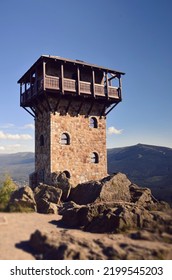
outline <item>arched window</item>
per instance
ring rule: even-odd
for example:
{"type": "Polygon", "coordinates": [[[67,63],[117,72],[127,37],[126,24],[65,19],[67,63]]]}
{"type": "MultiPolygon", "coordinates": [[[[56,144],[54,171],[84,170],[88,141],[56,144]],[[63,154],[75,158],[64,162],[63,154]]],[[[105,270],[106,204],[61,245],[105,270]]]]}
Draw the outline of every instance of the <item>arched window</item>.
{"type": "Polygon", "coordinates": [[[40,135],[40,146],[44,146],[44,136],[42,135],[40,135]]]}
{"type": "Polygon", "coordinates": [[[62,172],[66,175],[66,178],[70,179],[71,175],[70,175],[69,171],[66,170],[62,172]]]}
{"type": "Polygon", "coordinates": [[[70,139],[69,134],[65,133],[64,132],[61,136],[60,144],[61,143],[63,145],[69,145],[70,143],[70,139]]]}
{"type": "Polygon", "coordinates": [[[94,163],[95,164],[99,162],[99,157],[97,153],[96,152],[92,152],[94,153],[91,153],[91,158],[90,156],[91,163],[94,163]]]}
{"type": "Polygon", "coordinates": [[[98,128],[98,123],[96,118],[95,117],[91,117],[89,120],[89,127],[92,128],[98,128]]]}

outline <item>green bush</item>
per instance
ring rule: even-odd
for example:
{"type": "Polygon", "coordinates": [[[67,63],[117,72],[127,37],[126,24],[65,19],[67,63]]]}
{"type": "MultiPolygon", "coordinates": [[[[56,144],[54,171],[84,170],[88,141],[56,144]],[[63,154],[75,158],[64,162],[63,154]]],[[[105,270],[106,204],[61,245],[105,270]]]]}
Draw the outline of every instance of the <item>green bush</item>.
{"type": "Polygon", "coordinates": [[[5,179],[0,185],[0,211],[6,211],[7,206],[10,199],[11,195],[17,188],[17,187],[9,175],[6,175],[5,179]]]}

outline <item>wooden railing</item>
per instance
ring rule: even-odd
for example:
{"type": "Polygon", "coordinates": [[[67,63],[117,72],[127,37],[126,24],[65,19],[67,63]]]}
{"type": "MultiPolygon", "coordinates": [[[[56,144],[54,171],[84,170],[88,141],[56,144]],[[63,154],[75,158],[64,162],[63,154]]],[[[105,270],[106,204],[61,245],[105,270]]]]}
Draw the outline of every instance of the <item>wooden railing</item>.
{"type": "Polygon", "coordinates": [[[83,93],[87,94],[91,94],[91,83],[90,82],[86,82],[80,81],[80,92],[83,93]]]}
{"type": "Polygon", "coordinates": [[[59,90],[60,89],[59,78],[60,77],[49,76],[45,76],[44,85],[45,89],[59,90]]]}
{"type": "Polygon", "coordinates": [[[76,80],[64,78],[64,90],[72,92],[76,92],[76,80]]]}
{"type": "Polygon", "coordinates": [[[105,96],[105,90],[104,85],[100,84],[95,84],[94,91],[95,89],[95,95],[101,96],[105,96]]]}
{"type": "MultiPolygon", "coordinates": [[[[36,83],[29,88],[24,91],[26,92],[21,93],[21,104],[26,102],[30,100],[33,96],[38,94],[42,92],[43,89],[48,90],[61,91],[61,84],[62,84],[59,77],[50,76],[46,75],[43,81],[43,78],[39,79],[36,83]]],[[[102,84],[94,84],[94,95],[96,96],[105,97],[108,95],[109,98],[113,98],[118,99],[120,98],[120,92],[119,88],[111,86],[108,86],[108,90],[107,91],[107,87],[102,84]]],[[[77,93],[77,81],[73,79],[63,78],[63,87],[64,91],[70,92],[77,93]]],[[[79,84],[79,88],[80,94],[86,94],[91,95],[93,92],[93,86],[91,82],[80,81],[79,84]]]]}
{"type": "Polygon", "coordinates": [[[109,86],[108,89],[108,96],[111,98],[119,98],[118,88],[116,87],[109,86]]]}

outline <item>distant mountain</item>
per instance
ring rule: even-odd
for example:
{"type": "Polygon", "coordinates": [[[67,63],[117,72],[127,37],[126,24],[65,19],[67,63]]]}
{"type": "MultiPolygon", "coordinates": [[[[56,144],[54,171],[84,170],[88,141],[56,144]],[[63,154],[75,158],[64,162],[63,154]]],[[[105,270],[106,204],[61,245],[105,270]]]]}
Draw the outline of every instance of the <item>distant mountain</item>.
{"type": "Polygon", "coordinates": [[[29,174],[33,172],[34,170],[34,153],[30,152],[19,152],[21,153],[9,154],[0,154],[0,177],[3,177],[4,174],[9,174],[13,179],[15,181],[22,184],[24,183],[28,183],[29,178],[29,174]]]}
{"type": "MultiPolygon", "coordinates": [[[[111,175],[111,173],[121,172],[126,174],[129,179],[140,186],[145,187],[149,187],[157,198],[163,200],[170,202],[172,205],[172,149],[164,147],[140,144],[136,145],[127,147],[108,149],[107,153],[108,155],[108,171],[111,175]]],[[[21,184],[28,183],[29,178],[29,174],[34,171],[34,153],[28,152],[12,154],[0,154],[0,177],[5,174],[10,174],[13,179],[21,184]]]]}
{"type": "Polygon", "coordinates": [[[151,188],[152,192],[157,198],[168,201],[172,204],[172,149],[164,147],[148,145],[140,144],[136,144],[138,145],[128,147],[108,149],[108,172],[110,173],[121,172],[126,174],[130,180],[140,186],[147,187],[151,188]]]}

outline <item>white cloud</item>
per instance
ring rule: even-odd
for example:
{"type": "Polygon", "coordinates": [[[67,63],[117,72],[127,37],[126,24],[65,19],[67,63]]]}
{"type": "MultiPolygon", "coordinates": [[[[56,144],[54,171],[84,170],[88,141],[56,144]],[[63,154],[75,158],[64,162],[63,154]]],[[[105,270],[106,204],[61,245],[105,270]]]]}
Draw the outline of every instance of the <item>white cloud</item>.
{"type": "Polygon", "coordinates": [[[25,125],[21,128],[26,129],[30,129],[34,130],[34,126],[35,128],[34,124],[27,124],[25,125]]]}
{"type": "Polygon", "coordinates": [[[5,133],[2,131],[0,131],[0,139],[16,140],[28,140],[32,139],[32,136],[28,134],[15,134],[5,133]]]}
{"type": "Polygon", "coordinates": [[[0,147],[0,151],[4,151],[5,149],[5,147],[1,146],[0,147]]]}
{"type": "Polygon", "coordinates": [[[5,129],[14,127],[15,125],[11,123],[4,123],[6,124],[2,124],[1,123],[0,128],[5,129]]]}
{"type": "Polygon", "coordinates": [[[110,135],[115,134],[117,135],[122,134],[123,129],[121,129],[119,130],[112,126],[107,129],[107,133],[110,135]]]}

